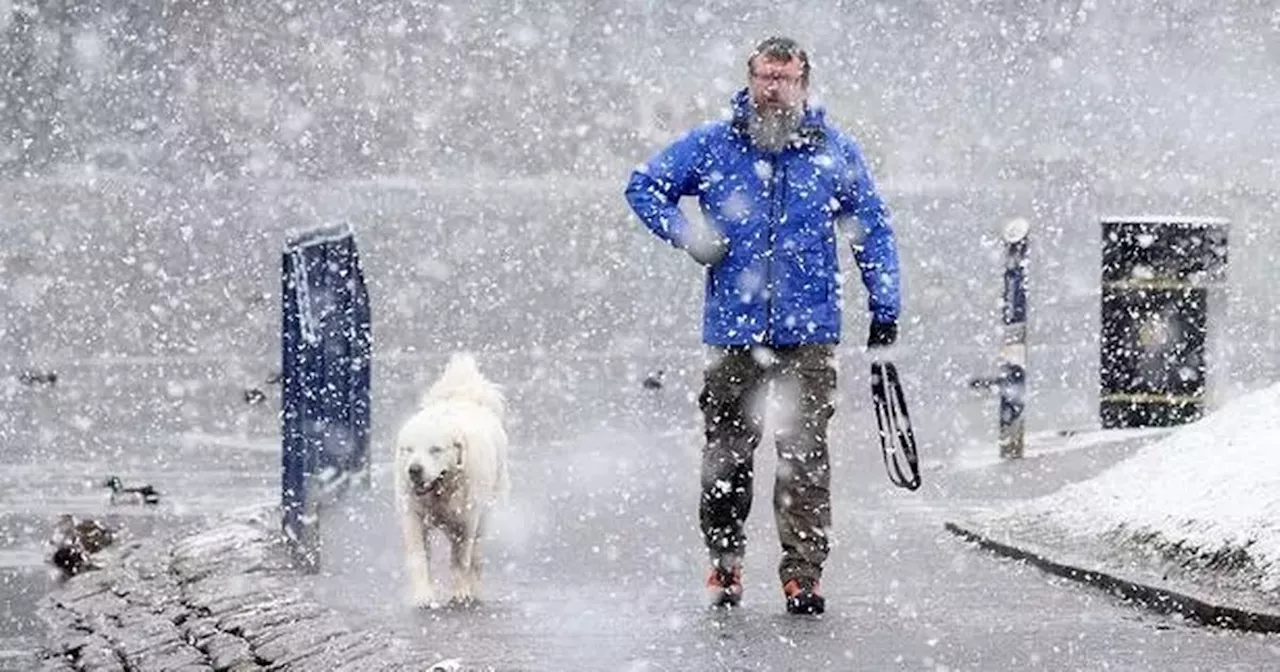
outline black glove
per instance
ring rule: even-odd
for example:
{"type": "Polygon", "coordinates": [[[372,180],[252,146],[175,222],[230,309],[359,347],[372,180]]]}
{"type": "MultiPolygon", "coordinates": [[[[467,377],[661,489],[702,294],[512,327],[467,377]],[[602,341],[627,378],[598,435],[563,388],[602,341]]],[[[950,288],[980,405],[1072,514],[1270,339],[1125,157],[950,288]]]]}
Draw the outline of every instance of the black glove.
{"type": "Polygon", "coordinates": [[[887,347],[891,346],[896,342],[897,334],[897,321],[885,322],[881,322],[871,321],[867,343],[867,348],[887,347]]]}

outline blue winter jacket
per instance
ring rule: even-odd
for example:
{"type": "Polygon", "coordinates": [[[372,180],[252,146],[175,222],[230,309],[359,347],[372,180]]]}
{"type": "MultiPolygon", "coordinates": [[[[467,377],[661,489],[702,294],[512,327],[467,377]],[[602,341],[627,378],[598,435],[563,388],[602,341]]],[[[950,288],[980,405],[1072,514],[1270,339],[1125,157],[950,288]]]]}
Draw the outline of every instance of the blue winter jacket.
{"type": "Polygon", "coordinates": [[[703,218],[726,238],[728,251],[723,259],[707,270],[702,341],[712,345],[787,345],[840,342],[842,304],[836,227],[858,226],[847,232],[868,294],[868,307],[874,322],[897,321],[900,307],[899,268],[895,237],[888,216],[855,141],[826,121],[821,107],[808,106],[796,141],[776,155],[756,148],[745,131],[751,104],[745,89],[734,95],[732,119],[704,124],[686,133],[631,174],[625,196],[640,220],[659,237],[683,249],[690,225],[677,205],[681,196],[698,196],[703,218]]]}

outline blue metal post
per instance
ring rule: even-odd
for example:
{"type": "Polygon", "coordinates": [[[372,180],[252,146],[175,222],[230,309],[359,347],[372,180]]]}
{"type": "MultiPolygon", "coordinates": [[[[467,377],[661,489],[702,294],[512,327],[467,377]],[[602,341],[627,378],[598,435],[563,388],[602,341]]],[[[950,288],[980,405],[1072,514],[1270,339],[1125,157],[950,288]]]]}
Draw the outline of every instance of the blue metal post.
{"type": "Polygon", "coordinates": [[[352,233],[348,225],[317,228],[291,236],[282,258],[282,493],[283,527],[297,563],[308,572],[319,569],[319,515],[321,504],[343,492],[352,479],[368,484],[368,450],[370,423],[371,325],[368,297],[352,233]]]}
{"type": "Polygon", "coordinates": [[[1024,420],[1027,354],[1026,337],[1027,308],[1025,280],[1029,226],[1025,219],[1015,219],[1008,223],[1003,232],[1006,245],[1002,320],[1003,330],[999,361],[1001,372],[999,380],[1000,402],[999,437],[1000,454],[1002,458],[1022,458],[1024,450],[1024,420]]]}

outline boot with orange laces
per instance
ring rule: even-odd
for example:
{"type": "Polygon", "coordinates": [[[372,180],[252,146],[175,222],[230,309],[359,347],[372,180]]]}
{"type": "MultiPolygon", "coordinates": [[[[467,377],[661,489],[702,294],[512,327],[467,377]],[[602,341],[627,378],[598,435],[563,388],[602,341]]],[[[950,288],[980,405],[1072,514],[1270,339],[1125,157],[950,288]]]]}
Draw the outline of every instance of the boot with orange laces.
{"type": "Polygon", "coordinates": [[[725,569],[718,566],[713,566],[707,580],[707,586],[711,596],[711,607],[737,607],[741,601],[743,590],[741,572],[740,567],[734,567],[730,569],[725,569]]]}
{"type": "Polygon", "coordinates": [[[786,605],[788,613],[795,614],[817,615],[825,612],[825,598],[820,594],[818,580],[805,577],[799,577],[786,582],[783,587],[783,591],[786,597],[786,605]]]}

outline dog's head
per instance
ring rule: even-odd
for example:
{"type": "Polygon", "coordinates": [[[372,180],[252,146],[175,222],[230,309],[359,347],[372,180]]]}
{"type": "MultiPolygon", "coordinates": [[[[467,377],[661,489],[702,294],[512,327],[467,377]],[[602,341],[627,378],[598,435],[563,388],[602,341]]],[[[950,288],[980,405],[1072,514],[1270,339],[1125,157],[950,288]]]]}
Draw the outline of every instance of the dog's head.
{"type": "Polygon", "coordinates": [[[400,453],[396,463],[404,472],[403,476],[416,495],[426,495],[437,489],[448,476],[461,470],[466,448],[465,435],[454,431],[446,424],[429,426],[419,425],[408,427],[399,436],[397,449],[400,453]]]}

